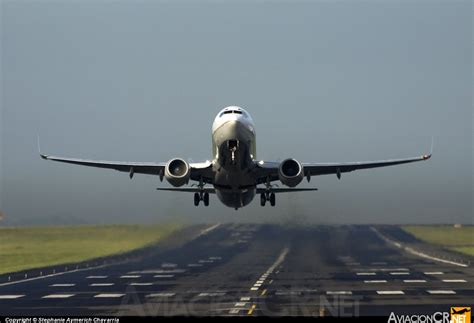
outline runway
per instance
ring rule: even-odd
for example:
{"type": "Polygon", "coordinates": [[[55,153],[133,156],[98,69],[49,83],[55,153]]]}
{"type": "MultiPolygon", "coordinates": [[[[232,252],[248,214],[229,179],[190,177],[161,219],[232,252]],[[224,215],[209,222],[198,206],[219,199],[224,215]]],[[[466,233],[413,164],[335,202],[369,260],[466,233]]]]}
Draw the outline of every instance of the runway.
{"type": "Polygon", "coordinates": [[[148,248],[127,260],[60,273],[45,272],[42,276],[29,277],[25,280],[0,281],[0,314],[5,315],[119,315],[158,316],[167,315],[278,316],[296,315],[311,316],[347,316],[403,314],[448,311],[450,306],[471,305],[474,298],[474,271],[471,265],[460,266],[421,257],[394,246],[385,240],[370,226],[330,226],[286,227],[275,225],[238,224],[222,224],[200,228],[195,237],[184,244],[169,249],[148,248]]]}

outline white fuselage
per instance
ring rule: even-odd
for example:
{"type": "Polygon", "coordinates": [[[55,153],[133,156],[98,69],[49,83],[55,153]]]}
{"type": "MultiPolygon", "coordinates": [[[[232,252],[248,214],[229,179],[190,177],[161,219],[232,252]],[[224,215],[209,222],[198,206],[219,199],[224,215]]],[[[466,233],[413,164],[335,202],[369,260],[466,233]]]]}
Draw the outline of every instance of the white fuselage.
{"type": "Polygon", "coordinates": [[[230,207],[239,208],[244,206],[250,203],[255,195],[256,181],[255,177],[252,171],[255,166],[256,152],[256,139],[254,123],[249,114],[243,108],[232,106],[221,110],[215,119],[212,128],[213,165],[214,169],[214,185],[218,198],[226,205],[230,207]]]}

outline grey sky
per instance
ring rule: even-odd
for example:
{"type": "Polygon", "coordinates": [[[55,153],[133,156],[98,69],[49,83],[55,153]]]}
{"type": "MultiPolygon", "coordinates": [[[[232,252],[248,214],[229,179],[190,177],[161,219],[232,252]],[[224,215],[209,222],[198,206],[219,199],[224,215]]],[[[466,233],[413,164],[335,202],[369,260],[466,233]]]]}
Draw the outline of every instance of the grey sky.
{"type": "Polygon", "coordinates": [[[1,209],[5,211],[8,223],[61,223],[146,222],[176,219],[184,221],[312,221],[326,223],[473,223],[472,66],[472,10],[470,1],[390,1],[232,2],[128,1],[1,1],[1,75],[2,79],[1,124],[1,209]],[[416,156],[429,150],[432,135],[435,140],[434,158],[429,162],[344,174],[339,182],[335,176],[314,177],[308,186],[319,187],[319,192],[277,196],[277,208],[260,207],[257,200],[237,212],[220,204],[215,196],[211,197],[211,207],[194,208],[191,194],[158,193],[153,188],[166,185],[154,177],[138,175],[131,181],[125,173],[48,162],[38,159],[35,135],[41,134],[42,149],[51,154],[98,159],[144,161],[166,161],[174,156],[202,160],[211,158],[210,127],[216,112],[228,105],[240,105],[248,110],[257,124],[257,158],[271,160],[294,157],[301,161],[355,161],[416,156]]]}

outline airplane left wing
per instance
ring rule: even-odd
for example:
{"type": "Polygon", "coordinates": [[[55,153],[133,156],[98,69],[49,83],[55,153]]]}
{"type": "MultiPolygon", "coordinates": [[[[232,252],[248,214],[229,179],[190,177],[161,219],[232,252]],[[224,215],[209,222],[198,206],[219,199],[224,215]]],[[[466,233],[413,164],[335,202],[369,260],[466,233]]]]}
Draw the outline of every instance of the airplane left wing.
{"type": "MultiPolygon", "coordinates": [[[[341,173],[350,172],[361,169],[366,169],[390,166],[421,161],[427,160],[431,158],[431,154],[411,158],[386,160],[359,162],[335,163],[300,163],[303,167],[304,175],[306,177],[331,174],[336,174],[339,179],[341,177],[341,173]]],[[[256,164],[257,166],[255,171],[257,172],[258,183],[264,183],[270,181],[275,181],[279,179],[278,170],[280,163],[276,162],[269,162],[261,161],[256,164]]]]}

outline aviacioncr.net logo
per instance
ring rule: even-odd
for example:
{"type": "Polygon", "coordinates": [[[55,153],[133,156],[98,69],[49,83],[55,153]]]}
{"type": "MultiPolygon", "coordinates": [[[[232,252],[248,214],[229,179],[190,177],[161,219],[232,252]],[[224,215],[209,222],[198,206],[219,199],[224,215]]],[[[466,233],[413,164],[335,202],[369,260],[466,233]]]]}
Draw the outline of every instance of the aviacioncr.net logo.
{"type": "MultiPolygon", "coordinates": [[[[436,312],[432,314],[423,314],[401,315],[397,315],[393,312],[391,312],[387,322],[390,323],[451,323],[450,316],[450,312],[436,312]]],[[[461,322],[464,323],[470,323],[468,322],[461,322]]],[[[452,323],[458,323],[457,321],[452,323]]]]}

